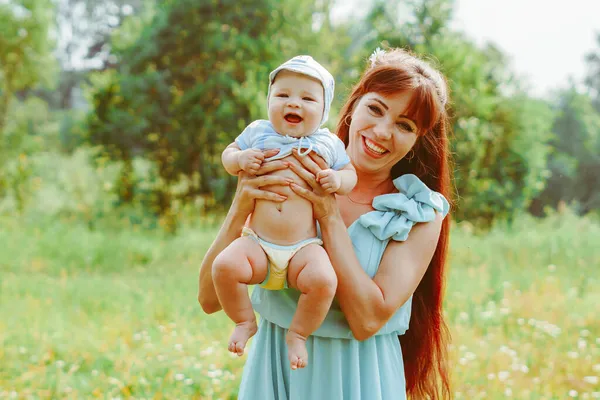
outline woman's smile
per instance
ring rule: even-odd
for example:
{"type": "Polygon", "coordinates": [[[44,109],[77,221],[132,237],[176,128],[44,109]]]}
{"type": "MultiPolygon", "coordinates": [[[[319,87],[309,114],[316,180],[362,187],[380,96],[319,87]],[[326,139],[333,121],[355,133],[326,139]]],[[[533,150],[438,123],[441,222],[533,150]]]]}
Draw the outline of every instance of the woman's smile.
{"type": "Polygon", "coordinates": [[[377,143],[361,134],[362,137],[363,147],[366,153],[371,156],[376,158],[380,158],[388,152],[385,148],[377,144],[377,143]]]}

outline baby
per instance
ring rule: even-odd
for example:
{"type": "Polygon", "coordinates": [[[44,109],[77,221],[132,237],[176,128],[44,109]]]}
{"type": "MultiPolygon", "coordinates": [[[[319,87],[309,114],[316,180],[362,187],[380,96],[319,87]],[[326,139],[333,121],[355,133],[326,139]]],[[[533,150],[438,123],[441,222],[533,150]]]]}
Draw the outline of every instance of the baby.
{"type": "MultiPolygon", "coordinates": [[[[296,312],[285,337],[291,369],[304,368],[307,364],[306,338],[318,328],[327,314],[337,288],[337,279],[329,258],[317,234],[311,203],[293,192],[287,185],[273,188],[288,199],[281,203],[262,200],[256,201],[254,210],[241,236],[220,253],[213,263],[213,279],[218,297],[226,314],[235,322],[236,326],[229,340],[229,351],[242,356],[247,340],[257,332],[256,320],[248,294],[247,285],[260,283],[264,289],[277,290],[292,287],[301,292],[296,312]]],[[[326,161],[330,168],[320,172],[316,178],[326,193],[346,194],[352,190],[357,180],[356,173],[346,153],[344,143],[328,130],[319,128],[327,119],[333,97],[334,80],[331,74],[310,56],[297,56],[278,67],[269,75],[268,112],[269,120],[255,120],[223,151],[222,160],[225,170],[236,176],[241,170],[254,175],[264,161],[289,157],[294,148],[302,156],[314,151],[326,161]],[[279,153],[266,159],[263,150],[278,149],[279,153]]],[[[308,188],[307,184],[287,169],[273,172],[308,188]]]]}

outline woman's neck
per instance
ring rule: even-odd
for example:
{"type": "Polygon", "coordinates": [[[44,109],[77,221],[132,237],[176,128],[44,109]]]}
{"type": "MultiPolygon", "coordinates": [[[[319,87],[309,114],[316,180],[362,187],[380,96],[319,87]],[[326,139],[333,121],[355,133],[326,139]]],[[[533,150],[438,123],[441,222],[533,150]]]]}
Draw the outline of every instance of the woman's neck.
{"type": "Polygon", "coordinates": [[[357,183],[350,195],[359,199],[372,198],[379,195],[392,192],[394,189],[393,181],[390,174],[368,174],[357,171],[357,183]]]}

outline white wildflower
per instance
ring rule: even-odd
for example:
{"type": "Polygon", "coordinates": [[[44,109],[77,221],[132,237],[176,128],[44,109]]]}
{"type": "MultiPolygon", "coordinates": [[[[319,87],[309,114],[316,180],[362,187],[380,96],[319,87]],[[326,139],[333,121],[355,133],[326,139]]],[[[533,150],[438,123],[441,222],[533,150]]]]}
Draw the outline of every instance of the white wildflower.
{"type": "Polygon", "coordinates": [[[217,369],[215,370],[210,370],[207,372],[207,376],[210,378],[216,378],[222,376],[223,374],[222,370],[217,369]]]}
{"type": "MultiPolygon", "coordinates": [[[[200,352],[200,356],[206,356],[210,355],[214,353],[214,347],[212,346],[210,346],[200,352]]],[[[236,356],[237,358],[237,355],[236,356]]]]}
{"type": "Polygon", "coordinates": [[[385,51],[378,47],[377,47],[374,51],[369,58],[370,64],[371,62],[371,66],[374,66],[377,60],[381,55],[385,54],[385,51]]]}

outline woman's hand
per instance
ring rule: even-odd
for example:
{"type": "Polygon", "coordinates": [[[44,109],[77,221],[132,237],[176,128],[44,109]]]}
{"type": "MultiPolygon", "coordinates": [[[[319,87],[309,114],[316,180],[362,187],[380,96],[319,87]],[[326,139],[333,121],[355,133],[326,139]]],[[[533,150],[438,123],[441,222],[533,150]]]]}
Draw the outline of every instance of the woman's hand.
{"type": "MultiPolygon", "coordinates": [[[[286,201],[287,197],[263,188],[270,186],[277,185],[288,186],[293,181],[289,178],[275,175],[269,175],[271,172],[285,169],[289,167],[287,163],[281,160],[274,160],[263,163],[254,176],[242,171],[238,175],[238,182],[234,199],[231,208],[235,211],[243,214],[247,216],[253,212],[256,200],[261,199],[276,202],[281,202],[286,201]]],[[[265,158],[271,157],[277,154],[280,150],[274,149],[264,151],[265,158]]]]}
{"type": "MultiPolygon", "coordinates": [[[[285,197],[264,188],[271,185],[289,185],[290,179],[281,176],[267,175],[271,172],[288,168],[287,164],[279,159],[263,163],[255,176],[241,171],[238,176],[238,183],[235,197],[227,215],[215,239],[206,253],[200,266],[198,301],[206,313],[213,313],[218,311],[222,308],[215,290],[212,277],[212,265],[216,257],[236,239],[240,237],[241,232],[248,215],[254,211],[255,200],[261,199],[279,202],[285,201],[285,197]]],[[[278,150],[264,151],[266,158],[277,154],[278,150]]]]}
{"type": "Polygon", "coordinates": [[[339,211],[334,194],[327,194],[316,179],[319,172],[329,168],[323,159],[319,156],[312,152],[305,156],[300,156],[295,148],[292,152],[294,159],[288,162],[290,169],[298,175],[298,176],[307,183],[310,189],[306,189],[294,183],[290,183],[290,187],[295,193],[308,200],[313,204],[313,212],[315,219],[321,223],[326,219],[333,216],[339,216],[339,211]]]}

